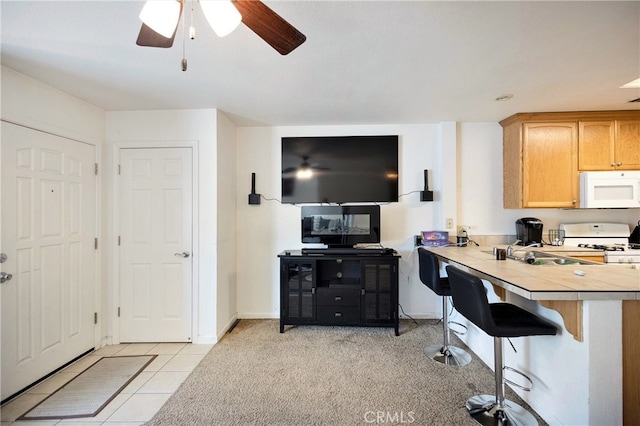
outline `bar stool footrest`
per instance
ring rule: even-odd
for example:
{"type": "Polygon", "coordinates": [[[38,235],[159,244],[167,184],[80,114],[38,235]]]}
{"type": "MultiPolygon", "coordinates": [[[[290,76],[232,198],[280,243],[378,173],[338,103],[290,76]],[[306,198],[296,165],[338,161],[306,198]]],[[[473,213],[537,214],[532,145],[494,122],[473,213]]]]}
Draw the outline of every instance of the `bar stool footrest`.
{"type": "Polygon", "coordinates": [[[508,384],[518,388],[524,391],[530,391],[533,387],[533,383],[532,379],[522,372],[518,370],[511,367],[505,366],[504,365],[503,370],[504,371],[505,370],[510,371],[519,375],[525,379],[529,382],[529,386],[522,385],[509,380],[503,376],[503,381],[508,384]]]}
{"type": "Polygon", "coordinates": [[[449,325],[453,324],[454,325],[462,328],[464,330],[457,330],[449,326],[449,330],[458,336],[463,336],[467,334],[468,328],[467,326],[458,322],[454,321],[449,321],[448,323],[449,325]]]}

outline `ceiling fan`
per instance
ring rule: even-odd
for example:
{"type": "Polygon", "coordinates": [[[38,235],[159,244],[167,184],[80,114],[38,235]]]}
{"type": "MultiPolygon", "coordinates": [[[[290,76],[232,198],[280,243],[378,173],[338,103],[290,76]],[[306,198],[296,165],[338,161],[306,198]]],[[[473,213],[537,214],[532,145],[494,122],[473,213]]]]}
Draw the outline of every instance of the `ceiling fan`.
{"type": "Polygon", "coordinates": [[[309,162],[310,156],[303,156],[302,158],[303,162],[297,167],[288,167],[282,171],[283,175],[295,175],[299,179],[307,179],[311,178],[314,174],[314,172],[320,172],[324,171],[331,170],[330,168],[313,165],[309,162]]]}
{"type": "MultiPolygon", "coordinates": [[[[262,2],[258,0],[197,0],[211,26],[219,36],[223,36],[231,32],[241,21],[255,33],[282,55],[287,55],[306,40],[306,36],[299,31],[262,2]]],[[[168,1],[164,0],[150,0],[145,3],[140,16],[143,22],[136,44],[142,46],[168,48],[173,45],[179,22],[184,8],[185,0],[168,1]]]]}

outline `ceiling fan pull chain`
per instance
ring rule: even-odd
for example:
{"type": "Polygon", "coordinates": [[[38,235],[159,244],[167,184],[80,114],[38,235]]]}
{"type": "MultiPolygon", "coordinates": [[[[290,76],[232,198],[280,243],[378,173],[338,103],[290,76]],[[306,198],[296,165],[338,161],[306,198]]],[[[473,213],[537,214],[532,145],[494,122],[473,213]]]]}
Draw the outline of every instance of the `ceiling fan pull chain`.
{"type": "Polygon", "coordinates": [[[192,40],[195,39],[195,28],[193,24],[194,6],[195,0],[192,0],[191,2],[191,6],[190,25],[189,33],[191,41],[192,40]]]}
{"type": "MultiPolygon", "coordinates": [[[[186,48],[186,37],[187,37],[185,28],[186,24],[186,17],[184,16],[183,15],[182,19],[183,47],[183,57],[181,63],[182,70],[184,73],[187,69],[186,48]]],[[[191,11],[192,11],[191,15],[191,19],[192,19],[193,13],[193,7],[192,5],[191,11]]],[[[191,28],[190,30],[190,37],[191,35],[191,28]]]]}

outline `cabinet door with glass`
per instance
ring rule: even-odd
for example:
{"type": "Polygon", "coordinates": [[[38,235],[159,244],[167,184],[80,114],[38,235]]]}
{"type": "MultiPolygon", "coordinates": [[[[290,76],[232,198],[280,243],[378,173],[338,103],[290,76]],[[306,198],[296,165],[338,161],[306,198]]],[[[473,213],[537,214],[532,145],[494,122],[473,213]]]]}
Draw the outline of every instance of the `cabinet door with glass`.
{"type": "Polygon", "coordinates": [[[311,260],[299,261],[282,260],[281,265],[281,311],[280,332],[284,332],[284,324],[303,324],[313,322],[316,317],[315,299],[316,295],[315,268],[315,261],[311,260]]]}
{"type": "Polygon", "coordinates": [[[397,323],[397,307],[398,299],[396,278],[397,280],[397,259],[379,261],[369,260],[362,262],[362,273],[363,281],[362,286],[361,319],[364,324],[384,324],[397,323]]]}

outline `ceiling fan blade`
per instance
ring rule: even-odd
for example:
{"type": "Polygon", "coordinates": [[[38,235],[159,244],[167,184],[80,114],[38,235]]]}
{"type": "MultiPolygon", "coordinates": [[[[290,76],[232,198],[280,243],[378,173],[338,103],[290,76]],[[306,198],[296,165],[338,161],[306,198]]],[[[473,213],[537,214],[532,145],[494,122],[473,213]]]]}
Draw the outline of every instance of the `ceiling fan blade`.
{"type": "Polygon", "coordinates": [[[143,23],[139,34],[136,43],[137,45],[142,46],[164,48],[168,48],[172,47],[175,38],[176,32],[175,30],[171,38],[167,38],[156,32],[149,27],[143,23]]]}
{"type": "Polygon", "coordinates": [[[300,32],[271,9],[259,0],[234,0],[233,3],[242,16],[242,22],[265,41],[281,54],[286,55],[295,49],[306,40],[306,36],[300,32]]]}
{"type": "Polygon", "coordinates": [[[155,31],[144,23],[142,25],[136,44],[140,46],[164,48],[168,48],[172,47],[183,10],[184,4],[184,0],[180,0],[180,7],[175,24],[175,28],[171,36],[172,37],[166,37],[155,31]]]}

